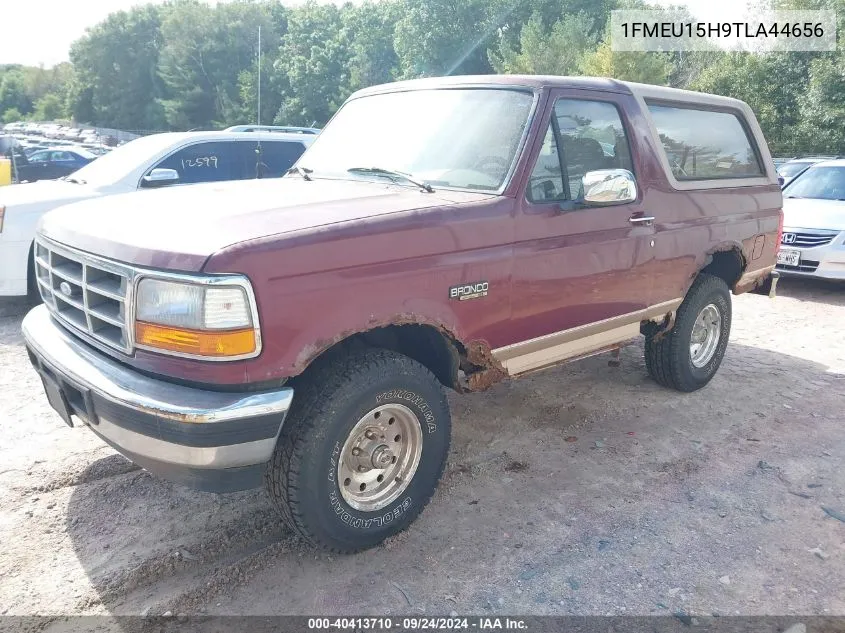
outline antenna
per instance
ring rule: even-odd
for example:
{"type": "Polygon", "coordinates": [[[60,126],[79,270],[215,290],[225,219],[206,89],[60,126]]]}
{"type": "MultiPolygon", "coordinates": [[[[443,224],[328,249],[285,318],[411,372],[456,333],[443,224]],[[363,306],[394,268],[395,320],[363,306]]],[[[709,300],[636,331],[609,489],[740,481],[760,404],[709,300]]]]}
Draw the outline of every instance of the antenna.
{"type": "Polygon", "coordinates": [[[257,125],[260,125],[261,107],[261,27],[259,24],[258,29],[258,58],[257,87],[257,125]]]}

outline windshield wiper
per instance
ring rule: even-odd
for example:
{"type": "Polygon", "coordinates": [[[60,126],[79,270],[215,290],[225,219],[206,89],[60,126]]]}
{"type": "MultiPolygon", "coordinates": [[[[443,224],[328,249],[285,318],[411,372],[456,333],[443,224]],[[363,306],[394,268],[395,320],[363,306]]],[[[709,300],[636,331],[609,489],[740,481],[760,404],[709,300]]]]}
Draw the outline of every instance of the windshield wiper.
{"type": "Polygon", "coordinates": [[[63,180],[74,184],[84,185],[87,184],[87,181],[69,176],[64,177],[59,180],[63,180]]]}
{"type": "Polygon", "coordinates": [[[308,181],[312,181],[310,174],[313,173],[313,169],[308,168],[300,166],[292,166],[285,174],[290,174],[295,173],[299,174],[304,180],[308,181]]]}
{"type": "Polygon", "coordinates": [[[411,174],[395,170],[378,167],[354,167],[348,169],[347,172],[356,173],[367,173],[389,177],[394,179],[399,178],[403,179],[419,187],[424,191],[430,193],[435,192],[431,185],[421,180],[417,179],[411,174]]]}

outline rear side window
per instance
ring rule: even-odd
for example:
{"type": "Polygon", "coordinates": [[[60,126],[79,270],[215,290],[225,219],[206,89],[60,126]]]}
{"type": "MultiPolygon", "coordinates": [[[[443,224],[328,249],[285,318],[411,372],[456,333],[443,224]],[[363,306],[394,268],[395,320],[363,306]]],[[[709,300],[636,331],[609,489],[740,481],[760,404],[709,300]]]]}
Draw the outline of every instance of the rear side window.
{"type": "Polygon", "coordinates": [[[288,171],[304,152],[305,148],[301,142],[285,141],[262,141],[260,144],[260,160],[258,172],[258,177],[269,178],[281,177],[288,171]]]}
{"type": "Polygon", "coordinates": [[[703,180],[757,177],[764,174],[756,149],[746,127],[737,115],[731,112],[707,110],[653,103],[647,104],[674,177],[678,180],[703,180]]]}
{"type": "Polygon", "coordinates": [[[183,148],[161,161],[155,168],[175,169],[180,175],[179,184],[189,184],[233,180],[237,180],[252,176],[247,174],[247,155],[249,148],[240,143],[230,142],[202,142],[183,148]]]}

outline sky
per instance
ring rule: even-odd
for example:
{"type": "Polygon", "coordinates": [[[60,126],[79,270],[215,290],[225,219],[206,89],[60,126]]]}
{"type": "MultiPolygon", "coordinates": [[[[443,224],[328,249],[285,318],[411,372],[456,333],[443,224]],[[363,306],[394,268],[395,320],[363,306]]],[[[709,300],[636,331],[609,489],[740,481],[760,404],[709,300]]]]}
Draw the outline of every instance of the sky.
{"type": "MultiPolygon", "coordinates": [[[[17,63],[36,66],[41,65],[48,67],[67,60],[70,44],[84,34],[85,29],[103,20],[109,13],[130,8],[135,5],[148,3],[132,0],[3,0],[0,12],[0,63],[17,63]]],[[[686,4],[694,15],[717,7],[733,14],[744,9],[750,0],[656,0],[660,4],[686,4]]],[[[149,0],[150,3],[158,4],[164,0],[149,0]]],[[[284,4],[298,4],[296,0],[284,4]]]]}

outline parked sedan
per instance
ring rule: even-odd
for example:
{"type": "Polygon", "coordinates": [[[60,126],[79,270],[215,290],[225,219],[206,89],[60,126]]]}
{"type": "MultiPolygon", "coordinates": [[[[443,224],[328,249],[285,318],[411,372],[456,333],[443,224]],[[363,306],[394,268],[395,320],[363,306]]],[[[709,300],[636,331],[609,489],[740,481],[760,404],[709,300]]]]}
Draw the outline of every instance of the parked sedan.
{"type": "Polygon", "coordinates": [[[777,269],[784,274],[830,279],[845,280],[845,160],[823,161],[812,166],[789,184],[784,190],[784,226],[778,259],[777,269]]]}
{"type": "Polygon", "coordinates": [[[96,155],[83,148],[69,148],[53,147],[55,148],[42,149],[34,152],[28,156],[28,165],[18,166],[17,181],[22,182],[33,182],[58,178],[66,176],[80,169],[95,159],[96,155]]]}
{"type": "Polygon", "coordinates": [[[797,177],[803,173],[813,165],[817,163],[839,157],[831,156],[818,156],[810,157],[798,158],[788,161],[776,168],[779,176],[783,177],[783,182],[780,186],[784,187],[797,177]]]}
{"type": "Polygon", "coordinates": [[[32,246],[36,226],[41,216],[54,208],[76,201],[144,189],[198,183],[283,176],[317,135],[276,133],[189,132],[160,134],[139,138],[117,148],[63,179],[2,187],[0,195],[0,295],[37,295],[32,267],[32,246]]]}

